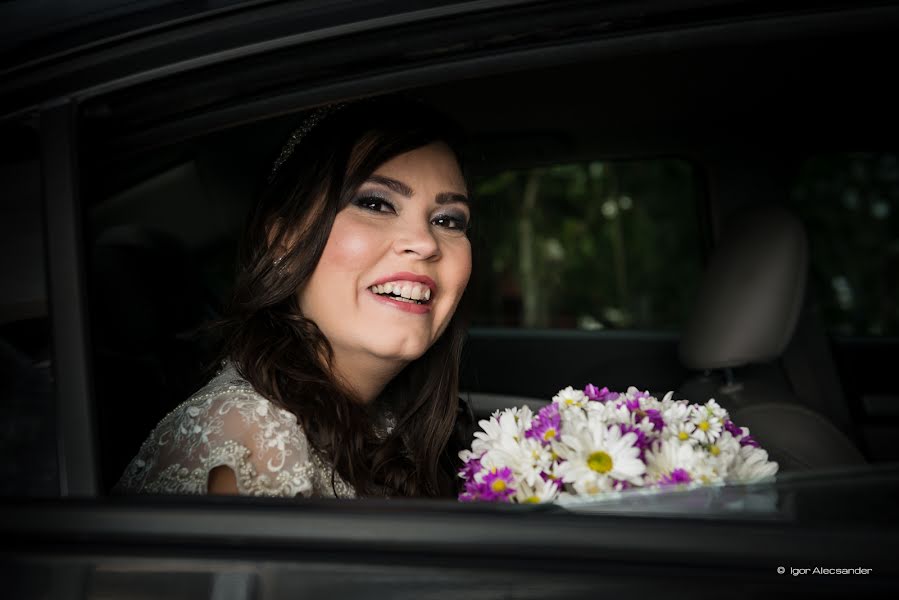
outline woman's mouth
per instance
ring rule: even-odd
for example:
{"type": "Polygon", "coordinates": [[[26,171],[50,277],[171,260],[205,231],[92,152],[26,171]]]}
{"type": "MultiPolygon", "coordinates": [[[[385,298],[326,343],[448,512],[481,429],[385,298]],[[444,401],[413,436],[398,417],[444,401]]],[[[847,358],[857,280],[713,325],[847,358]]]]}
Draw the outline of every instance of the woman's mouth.
{"type": "Polygon", "coordinates": [[[379,285],[374,285],[369,288],[373,293],[392,298],[396,300],[419,304],[428,304],[431,296],[431,291],[429,287],[423,284],[405,281],[398,281],[396,282],[389,282],[379,285]]]}
{"type": "Polygon", "coordinates": [[[375,285],[368,288],[379,300],[393,305],[408,312],[421,313],[430,312],[431,293],[430,287],[422,283],[406,281],[393,281],[375,285]]]}

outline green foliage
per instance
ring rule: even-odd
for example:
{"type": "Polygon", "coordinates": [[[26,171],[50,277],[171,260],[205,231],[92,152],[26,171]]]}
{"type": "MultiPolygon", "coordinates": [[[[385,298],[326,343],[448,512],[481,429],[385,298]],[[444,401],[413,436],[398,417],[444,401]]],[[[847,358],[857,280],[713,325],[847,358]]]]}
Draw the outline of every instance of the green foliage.
{"type": "Polygon", "coordinates": [[[899,335],[899,221],[896,214],[899,209],[899,158],[893,154],[854,153],[815,157],[803,165],[792,189],[791,204],[809,230],[812,270],[811,282],[825,321],[835,333],[847,335],[899,335]]]}
{"type": "Polygon", "coordinates": [[[475,325],[571,328],[626,328],[679,330],[692,301],[701,267],[696,194],[691,166],[676,159],[626,162],[597,162],[561,165],[525,171],[507,171],[478,181],[474,189],[478,207],[475,233],[483,267],[475,282],[475,325]]]}

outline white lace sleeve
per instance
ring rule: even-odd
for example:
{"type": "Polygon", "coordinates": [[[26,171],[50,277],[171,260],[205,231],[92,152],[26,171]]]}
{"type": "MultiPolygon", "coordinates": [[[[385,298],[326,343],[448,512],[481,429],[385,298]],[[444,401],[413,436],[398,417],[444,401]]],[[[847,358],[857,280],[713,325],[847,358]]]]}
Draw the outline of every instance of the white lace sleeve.
{"type": "Polygon", "coordinates": [[[163,419],[143,445],[138,455],[133,459],[116,487],[116,491],[126,493],[200,494],[208,492],[208,478],[211,470],[222,465],[233,469],[240,495],[287,496],[310,495],[312,490],[314,466],[308,442],[292,413],[279,408],[247,386],[225,386],[202,392],[188,400],[163,419]]]}

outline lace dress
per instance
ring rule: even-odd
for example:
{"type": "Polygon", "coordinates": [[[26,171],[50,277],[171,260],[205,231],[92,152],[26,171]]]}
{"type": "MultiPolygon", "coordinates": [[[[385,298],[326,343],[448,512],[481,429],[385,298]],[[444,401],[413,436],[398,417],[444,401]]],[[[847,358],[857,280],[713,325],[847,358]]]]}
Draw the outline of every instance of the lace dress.
{"type": "MultiPolygon", "coordinates": [[[[249,382],[242,378],[233,365],[226,363],[223,369],[202,389],[167,415],[157,426],[132,460],[114,489],[115,493],[188,494],[208,493],[208,479],[211,469],[226,465],[235,473],[238,491],[241,495],[331,497],[355,497],[355,491],[312,449],[294,415],[278,407],[255,391],[249,382]]],[[[384,429],[391,430],[389,422],[384,429]]]]}

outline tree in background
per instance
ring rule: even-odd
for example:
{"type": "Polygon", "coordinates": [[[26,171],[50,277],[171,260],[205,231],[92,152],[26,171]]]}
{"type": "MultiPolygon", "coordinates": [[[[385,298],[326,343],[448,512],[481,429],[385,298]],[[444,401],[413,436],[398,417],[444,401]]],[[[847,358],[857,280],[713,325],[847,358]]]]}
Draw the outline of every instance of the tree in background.
{"type": "Polygon", "coordinates": [[[680,329],[693,296],[701,268],[695,189],[690,165],[674,160],[627,162],[589,162],[505,172],[478,181],[476,187],[479,235],[488,266],[478,279],[475,325],[598,329],[603,328],[680,329]]]}

